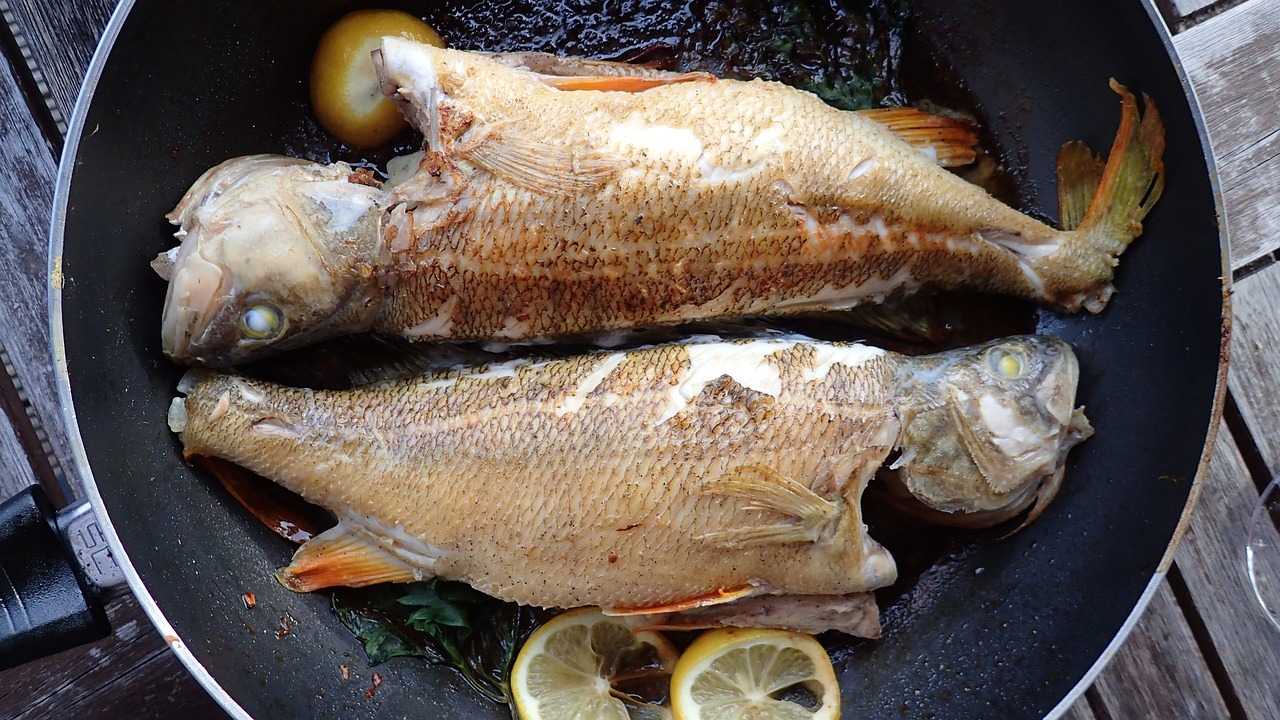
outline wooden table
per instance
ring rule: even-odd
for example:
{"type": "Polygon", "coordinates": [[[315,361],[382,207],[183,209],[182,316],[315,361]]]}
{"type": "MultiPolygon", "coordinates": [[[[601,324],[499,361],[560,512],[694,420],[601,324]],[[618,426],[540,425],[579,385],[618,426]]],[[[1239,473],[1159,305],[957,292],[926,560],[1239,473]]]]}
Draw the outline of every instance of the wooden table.
{"type": "MultiPolygon", "coordinates": [[[[1225,196],[1235,284],[1235,317],[1227,412],[1193,519],[1172,567],[1139,625],[1068,717],[1076,720],[1146,718],[1280,718],[1280,632],[1271,627],[1253,602],[1243,575],[1243,532],[1260,490],[1280,463],[1280,262],[1280,202],[1271,191],[1280,181],[1280,0],[1161,0],[1181,58],[1203,105],[1225,196]]],[[[35,0],[0,0],[5,26],[0,39],[6,63],[0,83],[0,238],[0,339],[6,369],[0,381],[0,499],[35,481],[62,497],[79,496],[78,478],[64,476],[60,469],[73,467],[54,389],[46,318],[46,238],[57,162],[79,84],[115,0],[54,3],[35,0]]],[[[72,711],[82,718],[220,717],[222,713],[187,674],[129,596],[109,606],[115,633],[111,638],[0,674],[0,718],[53,718],[72,711]]]]}

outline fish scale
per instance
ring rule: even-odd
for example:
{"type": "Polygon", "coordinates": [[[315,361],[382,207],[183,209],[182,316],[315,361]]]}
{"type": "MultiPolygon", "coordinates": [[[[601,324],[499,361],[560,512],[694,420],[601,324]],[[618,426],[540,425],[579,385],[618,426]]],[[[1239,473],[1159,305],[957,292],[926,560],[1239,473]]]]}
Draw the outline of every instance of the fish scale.
{"type": "MultiPolygon", "coordinates": [[[[547,607],[600,606],[614,611],[662,613],[695,599],[768,594],[791,599],[793,609],[848,601],[894,580],[893,559],[866,533],[860,506],[863,489],[895,448],[955,446],[962,461],[924,490],[956,491],[956,472],[964,473],[960,492],[989,523],[1012,516],[1055,491],[1067,449],[1082,437],[1082,416],[1067,423],[1078,373],[1069,348],[1058,340],[1030,336],[916,359],[861,346],[773,336],[739,341],[702,340],[562,359],[464,368],[343,391],[316,391],[285,387],[233,375],[216,375],[196,385],[170,416],[188,455],[216,455],[245,466],[336,512],[341,524],[303,545],[281,580],[298,589],[434,576],[463,581],[500,598],[547,607]],[[983,462],[1002,450],[1005,417],[1030,429],[1045,446],[1026,466],[1021,455],[983,462]],[[959,405],[942,416],[951,426],[927,421],[947,387],[963,387],[1009,410],[995,415],[975,404],[959,405]],[[993,378],[992,352],[1021,357],[1018,377],[993,378]],[[962,445],[955,418],[971,424],[981,446],[962,445]],[[983,473],[998,466],[1005,475],[990,481],[983,473]]],[[[858,601],[845,632],[874,633],[869,595],[858,601]]],[[[919,492],[920,478],[908,476],[905,486],[919,492]]]]}
{"type": "Polygon", "coordinates": [[[172,215],[183,244],[155,262],[170,283],[163,324],[164,352],[180,362],[228,364],[337,335],[371,330],[423,340],[530,340],[718,318],[783,315],[879,302],[926,288],[979,290],[1022,297],[1062,311],[1101,310],[1109,298],[1116,259],[1134,238],[1163,188],[1163,127],[1154,106],[1113,83],[1121,99],[1121,125],[1105,171],[1080,143],[1064,145],[1058,177],[1072,227],[1055,229],[1004,204],[939,165],[939,159],[973,155],[974,132],[955,121],[904,108],[875,116],[836,110],[811,94],[773,82],[720,80],[704,75],[657,75],[640,81],[581,76],[601,65],[568,58],[539,60],[564,65],[557,77],[503,64],[488,56],[385,37],[376,61],[383,87],[424,135],[424,153],[414,173],[385,190],[343,183],[351,168],[260,156],[230,160],[199,179],[172,215]],[[254,223],[239,223],[250,209],[254,223]]]}

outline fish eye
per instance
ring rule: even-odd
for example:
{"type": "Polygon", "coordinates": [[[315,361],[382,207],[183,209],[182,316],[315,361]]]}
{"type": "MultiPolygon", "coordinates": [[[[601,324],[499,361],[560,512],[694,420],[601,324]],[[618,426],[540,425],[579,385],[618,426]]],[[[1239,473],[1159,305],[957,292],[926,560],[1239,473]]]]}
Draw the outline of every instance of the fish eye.
{"type": "Polygon", "coordinates": [[[996,347],[990,349],[987,354],[987,364],[992,373],[997,377],[1008,380],[1015,380],[1023,376],[1026,370],[1026,363],[1022,353],[1005,347],[996,347]]]}
{"type": "Polygon", "coordinates": [[[267,339],[278,335],[283,325],[283,318],[278,308],[268,304],[258,304],[247,309],[242,316],[240,325],[243,336],[250,339],[258,340],[267,339]]]}

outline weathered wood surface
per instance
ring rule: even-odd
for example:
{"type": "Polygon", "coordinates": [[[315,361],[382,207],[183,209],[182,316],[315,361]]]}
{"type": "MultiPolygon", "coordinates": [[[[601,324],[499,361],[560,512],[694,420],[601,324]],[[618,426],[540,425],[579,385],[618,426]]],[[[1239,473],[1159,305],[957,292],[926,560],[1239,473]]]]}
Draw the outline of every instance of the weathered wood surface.
{"type": "Polygon", "coordinates": [[[1100,699],[1112,718],[1224,718],[1228,712],[1207,665],[1166,581],[1162,583],[1145,614],[1127,641],[1093,685],[1100,699]]]}
{"type": "Polygon", "coordinates": [[[49,329],[46,320],[47,294],[47,237],[56,165],[49,143],[36,124],[13,69],[7,64],[0,76],[0,164],[5,169],[3,190],[0,194],[0,290],[0,343],[7,351],[36,415],[49,435],[55,456],[64,467],[71,466],[69,446],[60,416],[56,390],[50,366],[51,350],[49,329]]]}
{"type": "Polygon", "coordinates": [[[71,118],[74,105],[90,57],[111,13],[117,5],[117,0],[82,0],[71,3],[53,3],[36,0],[7,0],[14,23],[23,30],[23,37],[30,52],[37,80],[47,87],[51,115],[56,122],[65,124],[71,118]]]}
{"type": "MultiPolygon", "coordinates": [[[[33,246],[44,246],[44,242],[33,243],[31,236],[43,236],[49,223],[49,207],[52,201],[52,172],[54,165],[47,142],[33,122],[28,106],[13,70],[7,65],[0,74],[0,162],[14,181],[7,182],[0,194],[0,277],[4,278],[4,302],[0,302],[0,342],[6,347],[26,347],[33,342],[50,346],[43,323],[35,323],[45,317],[44,262],[33,246]]],[[[0,412],[0,497],[7,497],[37,480],[8,415],[0,412]]],[[[56,408],[46,362],[43,370],[34,367],[24,354],[10,355],[14,364],[25,365],[20,377],[25,384],[29,377],[47,410],[56,408]]],[[[20,424],[24,415],[18,406],[14,411],[20,424]]],[[[7,375],[0,383],[11,383],[7,375]]]]}
{"type": "Polygon", "coordinates": [[[1163,4],[1166,18],[1173,20],[1185,17],[1215,4],[1215,0],[1167,0],[1163,4]]]}
{"type": "Polygon", "coordinates": [[[9,720],[64,720],[68,718],[129,718],[133,720],[168,720],[182,713],[191,718],[211,719],[225,716],[215,703],[190,677],[155,631],[132,597],[126,597],[109,605],[108,614],[115,630],[111,637],[0,674],[0,716],[9,720]]]}
{"type": "Polygon", "coordinates": [[[1233,340],[1231,352],[1232,372],[1229,377],[1229,386],[1243,419],[1248,426],[1270,473],[1280,471],[1280,427],[1280,404],[1277,400],[1277,390],[1280,386],[1280,273],[1268,267],[1235,283],[1233,340]]]}
{"type": "Polygon", "coordinates": [[[1086,698],[1081,698],[1081,700],[1071,707],[1067,713],[1063,716],[1063,720],[1098,720],[1091,708],[1086,698]]]}
{"type": "MultiPolygon", "coordinates": [[[[1104,720],[1134,717],[1280,717],[1273,680],[1280,634],[1259,623],[1260,613],[1242,593],[1237,562],[1243,546],[1243,524],[1257,495],[1229,435],[1225,431],[1211,467],[1196,519],[1177,557],[1174,574],[1180,588],[1161,587],[1150,610],[1095,685],[1065,716],[1074,720],[1104,720]]],[[[1276,31],[1280,0],[1251,0],[1183,33],[1175,40],[1205,109],[1223,177],[1237,267],[1279,248],[1277,206],[1265,193],[1269,179],[1274,185],[1280,113],[1269,93],[1270,78],[1280,72],[1276,31]]],[[[73,711],[85,717],[217,717],[217,711],[172,656],[130,600],[111,609],[120,629],[114,638],[0,675],[0,717],[42,718],[73,711]]],[[[23,30],[32,59],[48,86],[51,116],[68,115],[94,43],[114,0],[95,0],[72,7],[35,0],[0,0],[23,30]]],[[[1280,435],[1280,418],[1262,415],[1259,407],[1275,394],[1274,370],[1263,353],[1253,364],[1238,360],[1231,387],[1246,401],[1239,404],[1255,440],[1280,435]]],[[[1247,341],[1276,347],[1273,331],[1260,321],[1280,279],[1280,265],[1242,281],[1236,299],[1237,307],[1252,307],[1237,324],[1236,358],[1247,341]]],[[[53,168],[50,160],[26,179],[36,190],[0,185],[0,200],[40,217],[35,236],[41,249],[53,168]]],[[[47,159],[60,138],[43,139],[32,116],[21,117],[21,95],[6,91],[0,101],[18,104],[15,117],[47,159]]],[[[2,236],[0,272],[5,271],[5,247],[18,247],[12,256],[32,263],[31,238],[2,236]]],[[[37,346],[23,345],[24,381],[49,356],[37,346]]],[[[1165,6],[1168,16],[1186,15],[1206,4],[1201,0],[1173,0],[1165,6]]],[[[16,284],[44,291],[42,256],[33,275],[20,276],[16,284]]],[[[5,330],[10,320],[31,325],[31,317],[9,318],[0,306],[0,332],[31,333],[31,327],[5,330]]],[[[10,140],[9,119],[1,114],[0,152],[10,140]]],[[[52,418],[47,396],[38,403],[37,415],[52,418]]],[[[7,292],[14,278],[0,274],[0,288],[7,292]]],[[[1267,457],[1274,469],[1279,444],[1267,457]]]]}
{"type": "Polygon", "coordinates": [[[1270,624],[1255,601],[1246,575],[1244,553],[1246,525],[1258,500],[1258,491],[1244,464],[1234,441],[1224,434],[1217,445],[1201,495],[1199,512],[1193,515],[1191,525],[1174,562],[1190,596],[1195,599],[1195,611],[1205,629],[1200,650],[1222,667],[1223,682],[1219,687],[1229,706],[1245,717],[1258,720],[1280,718],[1280,684],[1276,683],[1280,667],[1280,633],[1270,624]]]}
{"type": "Polygon", "coordinates": [[[1231,234],[1233,262],[1237,268],[1275,251],[1280,237],[1280,207],[1274,189],[1280,185],[1280,126],[1277,122],[1278,104],[1275,93],[1280,77],[1280,0],[1250,0],[1175,36],[1176,47],[1203,109],[1221,180],[1231,234]]]}

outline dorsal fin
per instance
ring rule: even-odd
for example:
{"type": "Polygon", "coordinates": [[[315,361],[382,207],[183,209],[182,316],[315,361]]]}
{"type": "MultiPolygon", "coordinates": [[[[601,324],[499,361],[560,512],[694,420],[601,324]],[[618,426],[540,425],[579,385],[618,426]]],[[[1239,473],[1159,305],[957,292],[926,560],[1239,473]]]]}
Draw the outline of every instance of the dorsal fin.
{"type": "Polygon", "coordinates": [[[636,93],[665,85],[687,82],[714,82],[718,79],[713,75],[703,72],[691,72],[670,76],[560,76],[540,75],[539,80],[548,86],[564,91],[587,90],[636,93]]]}
{"type": "Polygon", "coordinates": [[[859,114],[886,127],[903,140],[932,156],[943,168],[971,164],[976,158],[977,134],[971,122],[946,116],[933,114],[909,107],[863,110],[859,114]]]}

